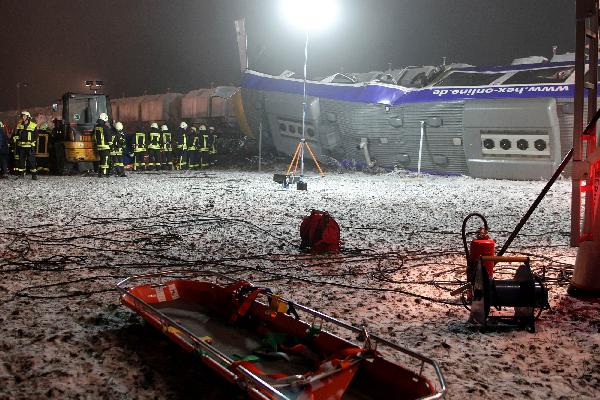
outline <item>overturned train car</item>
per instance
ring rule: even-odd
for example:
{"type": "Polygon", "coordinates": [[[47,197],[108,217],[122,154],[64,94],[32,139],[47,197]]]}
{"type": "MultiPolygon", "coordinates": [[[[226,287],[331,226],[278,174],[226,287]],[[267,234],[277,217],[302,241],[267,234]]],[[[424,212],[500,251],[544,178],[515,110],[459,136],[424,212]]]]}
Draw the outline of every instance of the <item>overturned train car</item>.
{"type": "MultiPolygon", "coordinates": [[[[307,113],[305,138],[318,153],[339,160],[355,160],[369,167],[417,169],[421,153],[420,171],[445,174],[461,174],[484,178],[535,180],[550,177],[572,145],[574,72],[574,61],[561,61],[484,68],[461,65],[433,67],[411,67],[393,71],[364,74],[336,74],[324,79],[307,83],[307,113]]],[[[248,70],[243,74],[242,91],[244,115],[240,125],[246,124],[256,133],[260,124],[279,152],[292,154],[302,134],[302,120],[303,80],[280,76],[272,76],[248,70]]]]}

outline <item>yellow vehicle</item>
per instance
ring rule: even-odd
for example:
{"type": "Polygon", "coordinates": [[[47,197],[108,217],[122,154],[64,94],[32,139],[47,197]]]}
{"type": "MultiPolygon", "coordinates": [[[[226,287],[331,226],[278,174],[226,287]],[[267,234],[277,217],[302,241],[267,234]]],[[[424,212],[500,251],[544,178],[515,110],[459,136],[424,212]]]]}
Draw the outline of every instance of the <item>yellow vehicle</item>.
{"type": "MultiPolygon", "coordinates": [[[[101,113],[107,113],[112,122],[112,115],[110,101],[107,95],[92,93],[87,94],[67,93],[62,96],[62,120],[55,120],[50,142],[50,160],[51,172],[60,175],[69,174],[75,172],[84,172],[94,170],[94,165],[99,159],[95,149],[94,140],[94,126],[101,113]]],[[[53,104],[53,110],[58,112],[58,104],[53,104]]]]}

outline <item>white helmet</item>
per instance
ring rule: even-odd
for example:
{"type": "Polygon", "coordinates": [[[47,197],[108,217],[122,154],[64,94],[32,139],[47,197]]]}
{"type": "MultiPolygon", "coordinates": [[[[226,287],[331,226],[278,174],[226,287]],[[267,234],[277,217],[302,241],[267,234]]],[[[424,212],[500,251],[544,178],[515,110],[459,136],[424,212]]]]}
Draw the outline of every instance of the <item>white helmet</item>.
{"type": "Polygon", "coordinates": [[[191,130],[195,132],[197,129],[197,128],[193,126],[192,125],[191,130]]]}
{"type": "Polygon", "coordinates": [[[0,121],[0,128],[3,128],[4,126],[5,125],[1,122],[3,121],[0,121]]]}
{"type": "Polygon", "coordinates": [[[209,129],[209,131],[214,131],[215,129],[215,127],[214,126],[210,126],[209,129]]]}
{"type": "Polygon", "coordinates": [[[123,124],[120,122],[116,122],[115,125],[116,130],[118,131],[122,131],[123,129],[123,124]]]}
{"type": "Polygon", "coordinates": [[[24,115],[28,117],[29,118],[31,118],[31,114],[27,111],[23,111],[22,110],[21,115],[24,115]]]}
{"type": "Polygon", "coordinates": [[[188,125],[185,121],[182,121],[180,124],[180,128],[185,129],[189,126],[188,125]]]}
{"type": "Polygon", "coordinates": [[[168,131],[168,129],[167,125],[162,125],[161,127],[161,131],[168,131]]]}
{"type": "Polygon", "coordinates": [[[200,125],[199,127],[199,131],[200,130],[206,131],[206,126],[204,125],[200,125]]]}
{"type": "Polygon", "coordinates": [[[154,123],[151,123],[150,128],[158,129],[158,124],[156,122],[152,122],[154,123]]]}
{"type": "Polygon", "coordinates": [[[105,122],[108,122],[109,118],[107,114],[106,113],[102,113],[99,115],[99,119],[105,122]]]}

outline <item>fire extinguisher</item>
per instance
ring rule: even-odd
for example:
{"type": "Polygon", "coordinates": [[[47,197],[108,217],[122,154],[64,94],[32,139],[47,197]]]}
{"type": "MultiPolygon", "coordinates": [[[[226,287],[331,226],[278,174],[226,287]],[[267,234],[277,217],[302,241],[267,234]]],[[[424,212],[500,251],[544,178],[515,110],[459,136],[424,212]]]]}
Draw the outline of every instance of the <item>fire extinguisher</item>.
{"type": "MultiPolygon", "coordinates": [[[[468,282],[473,282],[475,277],[475,271],[478,262],[481,256],[495,256],[495,242],[490,236],[488,232],[488,225],[484,216],[478,213],[471,213],[463,220],[462,229],[462,237],[465,253],[467,260],[467,278],[468,282]],[[483,222],[483,226],[478,229],[475,239],[471,241],[470,246],[467,246],[466,233],[466,226],[468,222],[472,217],[479,217],[483,222]]],[[[494,261],[485,261],[482,265],[486,268],[489,279],[493,279],[494,269],[494,261]]]]}

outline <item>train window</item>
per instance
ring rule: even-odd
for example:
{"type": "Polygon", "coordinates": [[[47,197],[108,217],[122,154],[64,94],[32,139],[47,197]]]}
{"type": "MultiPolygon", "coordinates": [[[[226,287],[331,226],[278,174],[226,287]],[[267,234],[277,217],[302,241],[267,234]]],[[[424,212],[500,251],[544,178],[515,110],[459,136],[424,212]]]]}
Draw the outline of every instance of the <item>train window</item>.
{"type": "Polygon", "coordinates": [[[314,137],[315,136],[315,132],[313,128],[307,128],[307,133],[310,137],[314,137]]]}
{"type": "Polygon", "coordinates": [[[287,125],[284,123],[279,123],[279,129],[283,132],[285,132],[287,129],[287,125]]]}
{"type": "Polygon", "coordinates": [[[296,128],[295,126],[290,124],[288,127],[289,132],[292,133],[296,133],[296,128]]]}
{"type": "Polygon", "coordinates": [[[463,72],[455,71],[438,82],[433,86],[481,86],[488,85],[506,73],[487,73],[467,72],[463,72]]]}
{"type": "Polygon", "coordinates": [[[561,67],[519,71],[515,74],[506,80],[503,84],[524,84],[547,83],[563,83],[573,72],[575,68],[568,66],[570,67],[561,67]]]}

